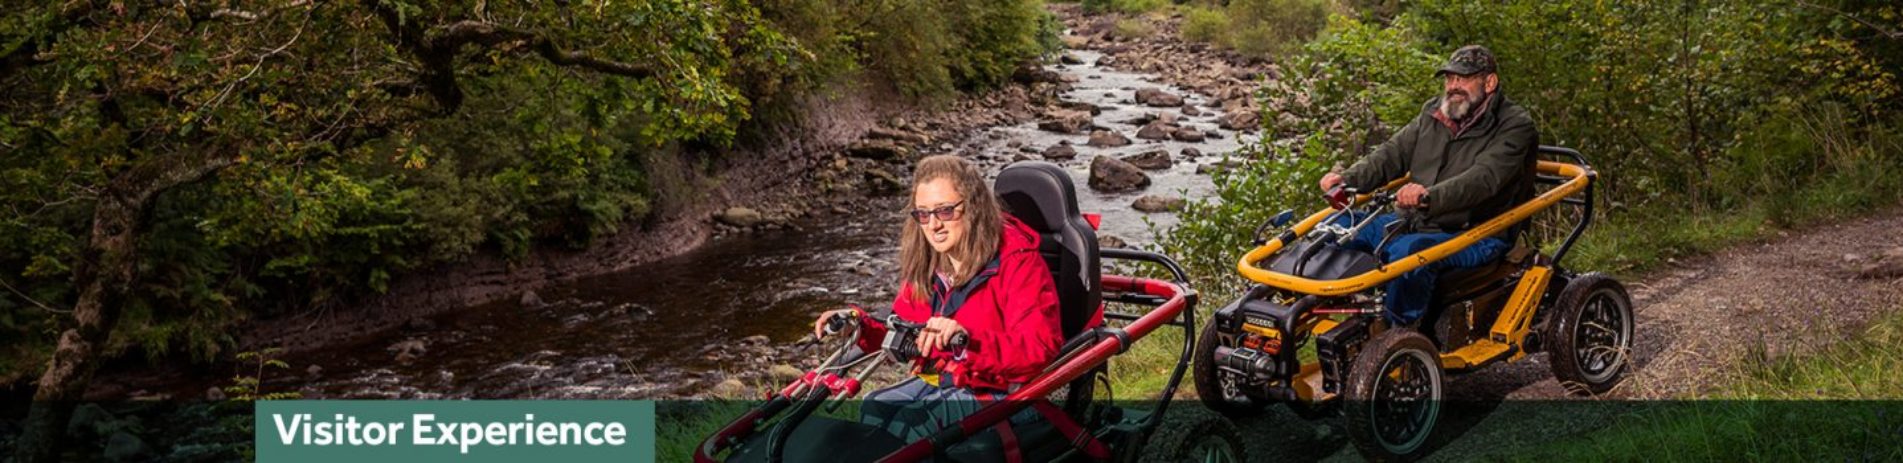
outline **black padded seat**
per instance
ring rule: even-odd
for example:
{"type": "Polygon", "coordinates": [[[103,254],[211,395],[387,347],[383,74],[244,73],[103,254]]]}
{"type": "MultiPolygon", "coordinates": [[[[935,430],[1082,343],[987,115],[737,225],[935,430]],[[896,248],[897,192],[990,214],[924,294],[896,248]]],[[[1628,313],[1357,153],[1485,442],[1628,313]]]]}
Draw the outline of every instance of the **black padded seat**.
{"type": "Polygon", "coordinates": [[[1433,301],[1437,304],[1452,303],[1476,295],[1493,288],[1496,283],[1503,281],[1524,267],[1527,256],[1532,253],[1532,249],[1516,243],[1505,255],[1479,267],[1442,270],[1436,281],[1433,301]]]}
{"type": "Polygon", "coordinates": [[[1041,237],[1040,252],[1052,272],[1057,287],[1064,337],[1068,339],[1083,331],[1101,304],[1100,261],[1098,243],[1094,230],[1083,217],[1079,208],[1073,180],[1061,167],[1047,162],[1027,161],[1006,166],[997,176],[994,189],[1006,211],[1038,232],[1041,237]]]}

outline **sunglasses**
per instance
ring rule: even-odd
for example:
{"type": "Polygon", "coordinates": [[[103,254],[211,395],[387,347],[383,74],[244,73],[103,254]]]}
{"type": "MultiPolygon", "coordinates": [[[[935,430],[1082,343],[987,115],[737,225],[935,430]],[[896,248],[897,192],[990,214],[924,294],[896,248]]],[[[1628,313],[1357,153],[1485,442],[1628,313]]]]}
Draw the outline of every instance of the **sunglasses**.
{"type": "Polygon", "coordinates": [[[961,206],[964,201],[961,200],[953,204],[933,209],[915,209],[909,212],[911,217],[921,224],[926,224],[934,216],[940,221],[951,221],[958,220],[961,214],[957,208],[961,206]]]}

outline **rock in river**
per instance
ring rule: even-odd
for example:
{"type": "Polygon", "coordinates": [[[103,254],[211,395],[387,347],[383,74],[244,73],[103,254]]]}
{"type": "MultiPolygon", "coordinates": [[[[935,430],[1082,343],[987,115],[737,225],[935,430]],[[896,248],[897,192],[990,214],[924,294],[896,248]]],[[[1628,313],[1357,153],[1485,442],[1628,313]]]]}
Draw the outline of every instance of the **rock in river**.
{"type": "Polygon", "coordinates": [[[1172,137],[1180,141],[1192,143],[1200,143],[1205,139],[1204,133],[1193,127],[1183,127],[1172,133],[1172,137]]]}
{"type": "Polygon", "coordinates": [[[1101,191],[1112,192],[1135,190],[1145,188],[1150,185],[1151,179],[1137,167],[1128,163],[1110,156],[1099,155],[1093,160],[1090,169],[1090,177],[1088,183],[1091,188],[1101,191]]]}
{"type": "Polygon", "coordinates": [[[1149,213],[1175,211],[1182,209],[1185,204],[1185,199],[1170,196],[1156,195],[1145,195],[1133,201],[1132,208],[1139,211],[1149,213]]]}
{"type": "Polygon", "coordinates": [[[1131,143],[1130,139],[1115,131],[1103,130],[1099,130],[1091,133],[1087,146],[1096,147],[1112,147],[1125,146],[1131,143]]]}
{"type": "Polygon", "coordinates": [[[1136,91],[1135,99],[1138,103],[1156,107],[1180,107],[1183,103],[1183,99],[1180,95],[1173,94],[1158,88],[1144,88],[1136,91]]]}
{"type": "Polygon", "coordinates": [[[1086,111],[1060,109],[1044,112],[1044,120],[1039,122],[1037,127],[1041,130],[1065,134],[1078,133],[1089,128],[1092,123],[1092,118],[1090,113],[1086,111]]]}
{"type": "Polygon", "coordinates": [[[1171,134],[1177,129],[1158,119],[1145,125],[1135,134],[1137,138],[1149,140],[1166,140],[1171,138],[1171,134]]]}
{"type": "Polygon", "coordinates": [[[1063,141],[1046,149],[1041,154],[1046,160],[1068,160],[1076,157],[1077,153],[1074,147],[1071,146],[1068,141],[1063,141]]]}
{"type": "Polygon", "coordinates": [[[1121,158],[1120,160],[1145,170],[1161,170],[1170,168],[1173,163],[1169,153],[1165,150],[1158,149],[1121,158]]]}

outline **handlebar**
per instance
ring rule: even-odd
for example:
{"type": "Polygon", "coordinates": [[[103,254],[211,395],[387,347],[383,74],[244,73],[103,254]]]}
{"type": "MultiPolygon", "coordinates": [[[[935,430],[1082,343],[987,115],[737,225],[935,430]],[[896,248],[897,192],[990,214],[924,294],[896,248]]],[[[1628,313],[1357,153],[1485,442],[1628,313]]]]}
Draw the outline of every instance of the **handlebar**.
{"type": "Polygon", "coordinates": [[[822,329],[822,338],[831,336],[851,327],[857,326],[859,322],[858,317],[849,314],[836,312],[831,312],[822,329]]]}
{"type": "MultiPolygon", "coordinates": [[[[1237,271],[1250,280],[1269,286],[1311,295],[1342,296],[1375,286],[1414,269],[1443,259],[1481,239],[1493,236],[1570,196],[1587,191],[1595,175],[1589,167],[1550,161],[1540,161],[1537,165],[1537,173],[1564,178],[1562,183],[1486,221],[1472,227],[1449,240],[1416,253],[1411,258],[1398,260],[1365,273],[1331,280],[1315,280],[1277,272],[1256,266],[1291,244],[1293,237],[1307,234],[1342,211],[1338,210],[1320,211],[1301,221],[1284,234],[1291,239],[1272,239],[1246,253],[1237,263],[1237,271]]],[[[1383,188],[1391,188],[1406,181],[1405,177],[1383,188]]]]}
{"type": "MultiPolygon", "coordinates": [[[[881,342],[881,348],[893,356],[896,361],[907,362],[922,355],[917,346],[917,338],[925,328],[924,324],[905,321],[896,314],[887,316],[886,323],[888,329],[886,338],[881,342]]],[[[969,335],[963,331],[953,335],[945,344],[945,349],[961,349],[969,342],[969,335]]]]}

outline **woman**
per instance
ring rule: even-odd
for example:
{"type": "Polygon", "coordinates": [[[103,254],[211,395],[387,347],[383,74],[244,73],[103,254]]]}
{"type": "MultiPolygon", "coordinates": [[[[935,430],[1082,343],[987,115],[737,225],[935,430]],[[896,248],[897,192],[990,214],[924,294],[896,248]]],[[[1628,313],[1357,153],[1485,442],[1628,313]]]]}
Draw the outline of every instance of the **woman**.
{"type": "MultiPolygon", "coordinates": [[[[1038,252],[1039,235],[1017,219],[1005,214],[976,166],[958,156],[940,155],[921,160],[914,174],[912,204],[902,232],[899,265],[901,282],[892,312],[909,322],[925,324],[916,343],[921,354],[914,367],[915,377],[870,394],[862,409],[862,421],[883,427],[908,440],[924,437],[975,411],[983,403],[999,398],[1037,376],[1054,358],[1062,339],[1055,285],[1048,267],[1038,252]],[[962,332],[968,338],[962,348],[946,349],[947,342],[962,332]]],[[[815,336],[821,335],[825,321],[837,315],[857,316],[863,326],[857,345],[868,353],[877,350],[886,330],[880,321],[851,308],[823,313],[815,324],[815,336]]]]}

